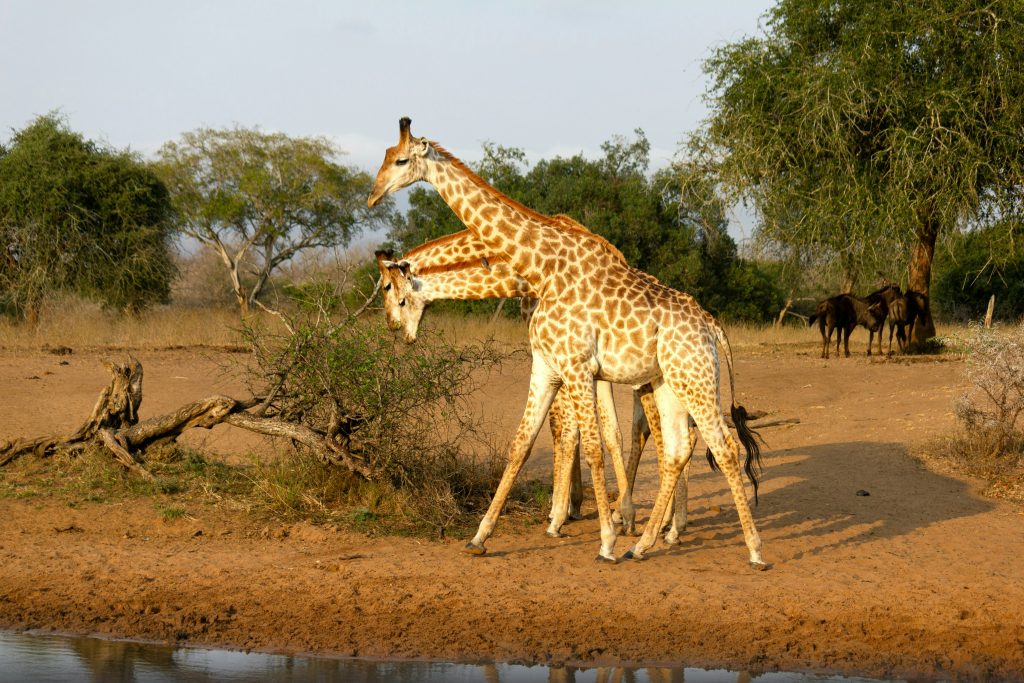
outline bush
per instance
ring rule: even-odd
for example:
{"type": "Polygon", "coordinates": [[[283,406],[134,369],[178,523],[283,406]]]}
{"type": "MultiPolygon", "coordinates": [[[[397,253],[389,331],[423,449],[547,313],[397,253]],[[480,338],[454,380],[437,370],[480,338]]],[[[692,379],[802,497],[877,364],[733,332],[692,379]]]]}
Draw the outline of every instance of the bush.
{"type": "Polygon", "coordinates": [[[956,399],[954,410],[960,429],[940,450],[939,456],[957,469],[988,480],[988,494],[1024,502],[1024,433],[1021,429],[1021,418],[1024,408],[1024,324],[1002,330],[998,325],[988,330],[979,324],[973,326],[967,335],[944,340],[946,345],[958,347],[967,357],[967,376],[972,390],[956,399]]]}
{"type": "Polygon", "coordinates": [[[990,329],[977,325],[972,327],[970,336],[958,340],[968,354],[968,378],[975,390],[972,394],[963,395],[957,399],[955,411],[962,426],[973,438],[986,444],[992,457],[1007,455],[1008,446],[1022,443],[1022,434],[1018,426],[1024,406],[1024,326],[1020,325],[1006,333],[998,325],[990,329]]]}
{"type": "Polygon", "coordinates": [[[487,503],[501,472],[495,449],[482,431],[468,399],[503,358],[492,343],[454,345],[435,335],[424,332],[414,346],[402,343],[380,323],[347,318],[337,325],[326,316],[300,312],[301,320],[288,320],[289,333],[280,335],[250,322],[243,331],[255,351],[254,383],[272,387],[267,412],[283,420],[304,425],[325,434],[337,434],[337,440],[372,473],[368,481],[341,467],[321,463],[315,454],[300,449],[264,469],[259,483],[270,506],[284,513],[338,513],[340,508],[359,512],[350,520],[359,525],[388,516],[390,523],[444,529],[463,521],[487,503]]]}

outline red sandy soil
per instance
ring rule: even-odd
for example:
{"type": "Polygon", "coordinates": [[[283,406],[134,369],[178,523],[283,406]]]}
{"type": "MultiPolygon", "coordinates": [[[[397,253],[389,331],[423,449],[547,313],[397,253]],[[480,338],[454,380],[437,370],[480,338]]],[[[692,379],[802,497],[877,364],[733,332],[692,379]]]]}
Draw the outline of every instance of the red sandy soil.
{"type": "MultiPolygon", "coordinates": [[[[911,456],[953,429],[952,398],[963,389],[963,365],[957,361],[865,359],[821,360],[807,347],[737,352],[737,390],[741,403],[779,419],[799,418],[800,424],[766,429],[765,475],[755,515],[771,570],[752,572],[725,481],[697,457],[691,484],[691,522],[677,547],[659,543],[644,562],[595,563],[599,530],[593,514],[566,527],[569,538],[547,539],[541,526],[501,525],[480,559],[459,552],[464,539],[375,538],[303,524],[262,526],[226,506],[204,505],[172,523],[164,520],[151,499],[85,504],[73,509],[52,499],[0,498],[0,626],[276,651],[379,657],[598,664],[680,664],[748,670],[805,670],[882,675],[1024,680],[1024,518],[1019,507],[978,496],[979,482],[930,471],[911,456]]],[[[107,376],[97,351],[68,356],[0,351],[0,439],[70,431],[86,417],[107,376]]],[[[143,418],[215,393],[246,396],[243,385],[218,371],[233,354],[196,349],[137,352],[146,372],[143,418]]],[[[528,366],[522,361],[507,364],[484,392],[498,429],[511,434],[526,393],[528,366]]],[[[226,427],[189,435],[188,443],[228,458],[267,444],[226,427]]],[[[657,485],[651,449],[642,462],[637,497],[644,523],[657,485]]],[[[543,434],[531,463],[535,474],[550,466],[550,441],[543,434]]],[[[629,395],[618,393],[623,431],[628,435],[629,395]]],[[[616,549],[622,555],[633,541],[620,537],[616,549]]]]}

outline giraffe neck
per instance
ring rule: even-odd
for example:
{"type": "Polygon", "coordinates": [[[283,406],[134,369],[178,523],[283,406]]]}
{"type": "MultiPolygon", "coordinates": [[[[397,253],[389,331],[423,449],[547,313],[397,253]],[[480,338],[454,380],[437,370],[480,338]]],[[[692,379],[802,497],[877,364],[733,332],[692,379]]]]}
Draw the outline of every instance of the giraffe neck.
{"type": "Polygon", "coordinates": [[[478,263],[483,259],[493,255],[493,250],[488,249],[484,243],[473,233],[468,229],[431,240],[407,252],[402,258],[411,265],[413,274],[454,264],[469,263],[475,259],[478,263]]]}
{"type": "Polygon", "coordinates": [[[489,266],[484,266],[479,260],[467,263],[452,264],[436,269],[427,269],[414,277],[421,287],[420,294],[427,302],[439,299],[457,299],[462,300],[532,296],[532,291],[528,283],[514,271],[505,261],[489,260],[489,266]]]}
{"type": "Polygon", "coordinates": [[[500,193],[473,174],[461,162],[455,163],[447,157],[436,155],[427,160],[426,180],[433,185],[444,200],[469,230],[493,253],[503,254],[508,258],[510,266],[538,292],[543,290],[546,278],[551,269],[544,267],[557,251],[558,243],[565,239],[564,232],[546,224],[546,218],[500,193]]]}

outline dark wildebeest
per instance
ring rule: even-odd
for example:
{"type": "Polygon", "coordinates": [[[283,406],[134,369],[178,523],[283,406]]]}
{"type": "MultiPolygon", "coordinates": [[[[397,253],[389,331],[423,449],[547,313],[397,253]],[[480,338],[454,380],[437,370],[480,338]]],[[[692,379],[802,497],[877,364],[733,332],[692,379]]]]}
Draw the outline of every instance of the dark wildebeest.
{"type": "Polygon", "coordinates": [[[916,321],[923,316],[928,304],[925,295],[912,290],[903,293],[897,285],[889,284],[867,296],[871,302],[885,301],[887,307],[889,327],[889,346],[888,353],[892,353],[892,340],[895,329],[899,352],[905,352],[909,344],[909,339],[916,321]]]}
{"type": "MultiPolygon", "coordinates": [[[[892,340],[894,329],[898,328],[897,336],[900,350],[903,350],[906,340],[905,330],[907,305],[904,294],[897,284],[888,283],[881,288],[867,295],[867,299],[873,303],[883,302],[889,326],[889,354],[891,355],[892,340]]],[[[881,344],[882,340],[880,329],[878,341],[878,354],[882,355],[881,344]]],[[[869,350],[871,344],[869,340],[869,350]]]]}
{"type": "MultiPolygon", "coordinates": [[[[848,294],[840,294],[819,303],[815,313],[809,318],[808,325],[812,325],[817,319],[822,339],[822,358],[828,359],[830,343],[833,330],[838,329],[836,355],[839,355],[840,340],[843,341],[845,356],[849,357],[849,335],[858,324],[864,326],[871,332],[880,334],[885,318],[884,302],[873,302],[848,294]]],[[[871,355],[871,344],[869,340],[868,355],[871,355]]]]}

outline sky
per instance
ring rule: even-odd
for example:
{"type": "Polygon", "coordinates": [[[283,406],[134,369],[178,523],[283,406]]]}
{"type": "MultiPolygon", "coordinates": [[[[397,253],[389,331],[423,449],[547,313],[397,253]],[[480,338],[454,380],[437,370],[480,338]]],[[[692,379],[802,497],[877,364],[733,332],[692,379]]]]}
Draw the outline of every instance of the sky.
{"type": "Polygon", "coordinates": [[[497,0],[363,1],[293,0],[286,2],[227,0],[4,0],[0,5],[0,141],[41,114],[59,110],[75,132],[152,157],[162,144],[196,128],[243,126],[300,136],[325,135],[347,152],[342,162],[376,173],[386,147],[396,143],[398,118],[410,115],[414,134],[435,140],[469,162],[479,159],[484,141],[524,149],[531,160],[580,153],[597,158],[602,141],[642,128],[650,141],[653,168],[667,164],[688,132],[694,130],[708,113],[703,99],[708,83],[701,64],[714,48],[758,33],[760,19],[772,3],[767,0],[497,0]]]}

